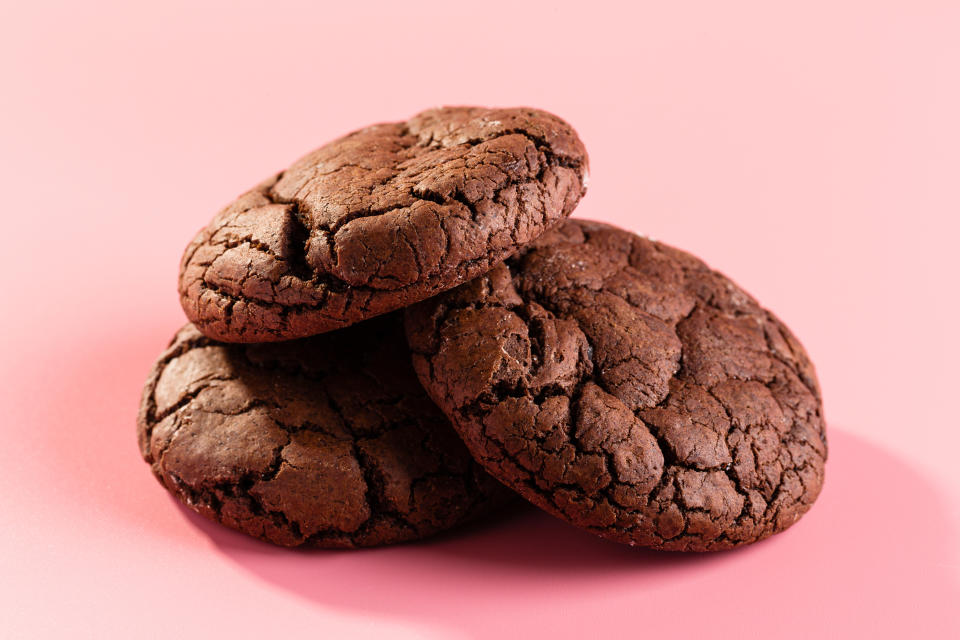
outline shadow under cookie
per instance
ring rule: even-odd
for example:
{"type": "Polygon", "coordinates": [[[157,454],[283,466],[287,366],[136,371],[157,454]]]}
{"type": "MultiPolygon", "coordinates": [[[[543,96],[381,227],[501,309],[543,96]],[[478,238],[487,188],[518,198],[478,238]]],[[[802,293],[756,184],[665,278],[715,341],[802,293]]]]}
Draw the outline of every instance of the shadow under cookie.
{"type": "Polygon", "coordinates": [[[183,510],[183,514],[212,540],[211,549],[244,570],[248,578],[292,593],[324,610],[431,625],[468,638],[537,637],[548,631],[559,637],[582,637],[590,630],[629,629],[641,624],[645,630],[696,638],[707,628],[726,634],[742,628],[739,612],[749,609],[751,629],[790,629],[800,635],[830,637],[840,623],[880,637],[926,632],[941,636],[957,625],[951,604],[960,597],[956,551],[945,544],[955,532],[940,497],[929,481],[899,457],[843,430],[831,429],[833,470],[815,509],[790,530],[753,545],[715,554],[674,554],[624,546],[597,537],[530,507],[492,516],[423,542],[350,553],[331,551],[285,551],[233,533],[183,510]],[[891,517],[891,505],[909,505],[909,517],[891,517]],[[904,586],[923,582],[921,590],[904,586]]]}

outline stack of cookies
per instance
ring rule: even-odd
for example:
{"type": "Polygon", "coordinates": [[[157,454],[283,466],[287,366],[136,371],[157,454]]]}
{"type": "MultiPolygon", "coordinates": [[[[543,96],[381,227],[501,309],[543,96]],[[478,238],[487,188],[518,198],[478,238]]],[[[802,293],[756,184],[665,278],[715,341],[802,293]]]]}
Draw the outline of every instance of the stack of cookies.
{"type": "Polygon", "coordinates": [[[329,143],[244,194],[214,217],[185,250],[178,289],[188,320],[156,363],[146,383],[138,418],[139,448],[161,484],[195,512],[251,535],[283,546],[358,547],[414,541],[491,513],[518,495],[564,521],[610,540],[660,549],[706,551],[752,543],[788,527],[809,509],[822,487],[826,445],[821,399],[814,370],[802,346],[779,320],[728,279],[685,252],[607,224],[568,218],[587,189],[588,159],[584,146],[568,123],[541,110],[455,107],[426,111],[405,122],[371,126],[329,143]]]}

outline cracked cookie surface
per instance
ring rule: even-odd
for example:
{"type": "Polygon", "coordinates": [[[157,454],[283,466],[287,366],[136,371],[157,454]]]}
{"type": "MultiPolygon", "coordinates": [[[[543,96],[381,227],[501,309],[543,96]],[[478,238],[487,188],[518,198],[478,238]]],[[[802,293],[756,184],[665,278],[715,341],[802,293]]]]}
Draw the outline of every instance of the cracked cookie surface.
{"type": "Polygon", "coordinates": [[[827,450],[820,393],[812,363],[789,329],[731,281],[687,253],[602,223],[569,220],[482,277],[407,309],[405,323],[416,371],[429,394],[449,417],[475,457],[494,476],[546,511],[611,540],[663,549],[700,551],[724,549],[759,540],[790,526],[808,510],[820,492],[827,450]]]}
{"type": "Polygon", "coordinates": [[[267,342],[307,336],[335,329],[411,304],[479,276],[570,214],[586,190],[588,155],[573,129],[558,117],[533,109],[489,109],[474,107],[449,107],[426,111],[403,123],[378,124],[352,133],[308,154],[282,173],[250,190],[220,212],[191,242],[182,258],[179,285],[181,303],[189,319],[207,336],[230,342],[267,342]]]}
{"type": "Polygon", "coordinates": [[[432,404],[413,373],[399,315],[390,314],[339,332],[292,342],[254,345],[221,344],[206,337],[188,323],[156,362],[146,384],[138,417],[138,438],[142,454],[163,486],[199,514],[256,537],[284,546],[355,547],[395,543],[421,538],[462,523],[504,501],[509,492],[477,466],[440,411],[432,404]]]}

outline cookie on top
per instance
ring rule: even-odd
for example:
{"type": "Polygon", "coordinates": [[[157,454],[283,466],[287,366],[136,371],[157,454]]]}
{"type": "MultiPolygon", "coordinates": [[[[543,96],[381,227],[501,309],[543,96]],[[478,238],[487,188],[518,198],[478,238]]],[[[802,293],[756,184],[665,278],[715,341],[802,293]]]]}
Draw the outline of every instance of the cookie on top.
{"type": "Polygon", "coordinates": [[[419,301],[481,275],[571,213],[585,192],[588,176],[588,156],[575,131],[560,118],[540,110],[521,108],[446,107],[424,111],[407,121],[369,126],[323,146],[244,194],[216,215],[188,246],[182,259],[179,286],[181,303],[190,321],[206,336],[229,342],[267,342],[303,337],[336,329],[419,301]]]}

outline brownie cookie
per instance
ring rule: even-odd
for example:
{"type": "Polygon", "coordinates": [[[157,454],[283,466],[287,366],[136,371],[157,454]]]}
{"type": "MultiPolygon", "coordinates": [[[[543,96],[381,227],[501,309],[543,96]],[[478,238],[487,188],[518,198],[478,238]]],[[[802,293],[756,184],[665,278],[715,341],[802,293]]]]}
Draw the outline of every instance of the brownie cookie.
{"type": "Polygon", "coordinates": [[[224,345],[205,337],[191,325],[185,325],[155,365],[145,386],[138,421],[140,451],[161,483],[190,508],[208,518],[267,541],[286,546],[355,547],[394,543],[421,538],[468,520],[506,498],[507,491],[475,463],[446,420],[418,384],[410,363],[399,314],[391,314],[340,332],[293,342],[256,345],[224,345]]]}
{"type": "Polygon", "coordinates": [[[802,347],[785,326],[736,285],[689,254],[607,225],[571,219],[481,278],[406,310],[406,325],[416,371],[430,395],[452,421],[473,454],[490,473],[548,512],[604,537],[618,541],[671,550],[716,550],[753,542],[787,528],[807,511],[818,495],[823,479],[826,444],[820,393],[813,368],[802,347]]]}
{"type": "Polygon", "coordinates": [[[267,342],[307,336],[335,329],[407,305],[463,283],[483,273],[571,213],[586,189],[588,162],[586,151],[572,128],[557,117],[539,110],[451,107],[425,111],[406,122],[375,125],[347,135],[307,155],[284,172],[249,191],[219,213],[189,245],[182,260],[179,288],[182,305],[189,319],[207,336],[230,342],[267,342]]]}

